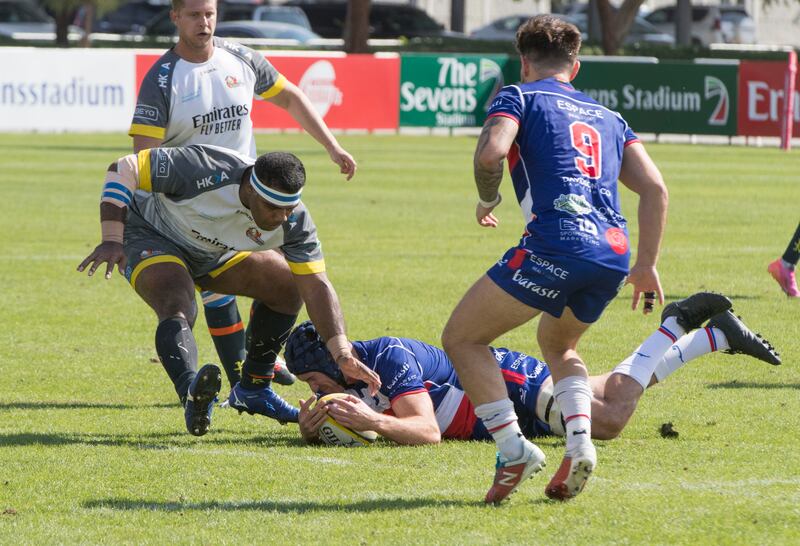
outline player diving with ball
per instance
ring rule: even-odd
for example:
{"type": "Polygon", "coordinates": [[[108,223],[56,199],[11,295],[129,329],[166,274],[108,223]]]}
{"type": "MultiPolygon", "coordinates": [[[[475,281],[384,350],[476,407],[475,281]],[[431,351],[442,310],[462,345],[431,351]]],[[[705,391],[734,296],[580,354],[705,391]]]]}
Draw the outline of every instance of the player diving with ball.
{"type": "MultiPolygon", "coordinates": [[[[307,321],[296,328],[288,338],[284,355],[289,370],[308,385],[317,396],[338,392],[350,393],[348,397],[315,404],[316,396],[300,401],[299,427],[303,438],[310,443],[319,443],[318,430],[329,416],[350,429],[375,431],[389,440],[408,445],[435,444],[443,439],[466,440],[488,440],[492,438],[475,412],[445,351],[418,340],[388,336],[352,343],[353,355],[379,375],[382,384],[375,396],[369,394],[365,384],[350,379],[339,370],[312,323],[307,321]]],[[[702,292],[665,306],[660,327],[629,356],[608,373],[589,377],[592,391],[592,437],[606,441],[618,437],[636,410],[639,399],[647,388],[661,382],[690,361],[713,352],[748,355],[773,365],[781,364],[780,356],[768,342],[753,332],[729,309],[711,314],[707,301],[731,303],[724,296],[702,292]],[[653,365],[645,368],[635,356],[649,351],[653,365]],[[617,387],[626,383],[639,385],[638,395],[630,396],[631,389],[617,387]],[[672,343],[660,343],[661,338],[672,343]]],[[[504,348],[494,348],[490,350],[500,369],[523,432],[527,438],[565,434],[562,412],[553,395],[553,382],[548,364],[530,355],[504,348]]]]}

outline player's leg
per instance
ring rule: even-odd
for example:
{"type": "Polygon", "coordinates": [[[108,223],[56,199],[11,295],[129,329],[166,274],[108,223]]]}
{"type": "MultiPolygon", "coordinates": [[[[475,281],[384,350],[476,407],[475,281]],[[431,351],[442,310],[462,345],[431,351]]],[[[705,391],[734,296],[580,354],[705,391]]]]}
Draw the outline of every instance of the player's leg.
{"type": "Polygon", "coordinates": [[[202,291],[201,295],[207,326],[221,363],[231,387],[239,381],[241,376],[241,367],[246,356],[245,341],[245,332],[235,296],[222,294],[210,291],[202,291]]]}
{"type": "Polygon", "coordinates": [[[156,350],[160,360],[170,378],[185,409],[185,422],[190,433],[199,436],[204,435],[210,427],[213,405],[221,386],[221,373],[217,366],[209,364],[197,371],[198,352],[192,330],[197,314],[193,280],[182,261],[172,256],[159,255],[155,259],[138,262],[133,268],[130,281],[137,294],[155,311],[159,322],[155,336],[156,350]]]}
{"type": "Polygon", "coordinates": [[[780,258],[769,264],[768,271],[778,283],[783,291],[790,297],[800,297],[800,290],[797,285],[795,273],[796,266],[800,260],[800,223],[797,228],[784,253],[780,258]]]}
{"type": "Polygon", "coordinates": [[[524,438],[519,427],[513,404],[509,398],[501,373],[489,349],[489,344],[499,336],[527,322],[539,314],[538,310],[522,303],[498,286],[487,276],[482,276],[468,291],[453,312],[442,334],[443,346],[454,366],[465,391],[475,406],[475,413],[481,420],[497,444],[499,454],[494,484],[487,494],[485,502],[498,503],[513,492],[521,482],[544,466],[544,453],[524,438]]]}
{"type": "Polygon", "coordinates": [[[581,491],[596,465],[596,451],[591,441],[592,415],[591,407],[592,395],[588,380],[588,372],[576,349],[578,341],[591,324],[576,318],[571,309],[565,308],[561,316],[557,318],[549,314],[542,314],[537,332],[537,337],[543,357],[550,367],[554,389],[554,397],[562,411],[566,438],[566,453],[561,465],[545,490],[548,497],[559,500],[564,500],[575,496],[581,491]]]}
{"type": "Polygon", "coordinates": [[[202,287],[216,291],[248,296],[254,299],[246,334],[247,353],[242,369],[241,381],[231,392],[228,404],[240,410],[265,415],[283,422],[296,422],[298,410],[285,402],[270,387],[274,374],[275,362],[302,306],[302,301],[287,263],[278,252],[256,252],[245,256],[239,255],[225,264],[218,273],[213,272],[201,280],[202,287]]]}

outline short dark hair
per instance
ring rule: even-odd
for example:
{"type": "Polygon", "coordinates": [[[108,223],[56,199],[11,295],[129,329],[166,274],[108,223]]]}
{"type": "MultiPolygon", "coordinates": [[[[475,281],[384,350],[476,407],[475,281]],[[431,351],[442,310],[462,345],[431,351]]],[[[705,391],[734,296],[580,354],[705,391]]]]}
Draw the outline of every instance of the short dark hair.
{"type": "Polygon", "coordinates": [[[549,68],[559,68],[571,65],[577,58],[581,45],[581,33],[576,26],[552,15],[539,15],[531,18],[520,26],[516,35],[516,50],[531,63],[549,68]]]}
{"type": "Polygon", "coordinates": [[[258,157],[254,167],[256,175],[263,183],[279,191],[293,194],[302,189],[305,183],[306,175],[302,162],[294,154],[287,152],[268,152],[258,157]]]}
{"type": "MultiPolygon", "coordinates": [[[[171,8],[173,11],[177,11],[181,9],[185,4],[185,0],[171,0],[171,8]]],[[[218,0],[215,0],[215,4],[218,4],[218,0]]]]}

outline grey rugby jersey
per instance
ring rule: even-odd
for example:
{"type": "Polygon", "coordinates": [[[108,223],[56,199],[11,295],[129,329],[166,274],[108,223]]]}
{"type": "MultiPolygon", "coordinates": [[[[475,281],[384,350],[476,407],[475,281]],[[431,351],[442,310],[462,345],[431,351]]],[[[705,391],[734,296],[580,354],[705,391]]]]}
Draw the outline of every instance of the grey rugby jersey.
{"type": "Polygon", "coordinates": [[[129,134],[157,138],[163,141],[161,145],[170,147],[194,144],[213,144],[235,150],[254,158],[256,151],[251,114],[254,95],[267,99],[278,94],[287,81],[260,53],[239,44],[215,37],[213,57],[204,63],[191,63],[181,58],[171,49],[156,61],[142,81],[129,134]]]}
{"type": "Polygon", "coordinates": [[[286,222],[276,230],[269,232],[257,227],[249,211],[239,200],[239,191],[243,174],[254,162],[246,156],[218,146],[204,145],[193,145],[184,147],[147,149],[137,153],[139,188],[131,203],[130,210],[198,261],[218,259],[227,253],[238,251],[257,251],[280,249],[295,274],[310,274],[325,271],[323,255],[312,218],[302,201],[294,210],[286,222]]]}

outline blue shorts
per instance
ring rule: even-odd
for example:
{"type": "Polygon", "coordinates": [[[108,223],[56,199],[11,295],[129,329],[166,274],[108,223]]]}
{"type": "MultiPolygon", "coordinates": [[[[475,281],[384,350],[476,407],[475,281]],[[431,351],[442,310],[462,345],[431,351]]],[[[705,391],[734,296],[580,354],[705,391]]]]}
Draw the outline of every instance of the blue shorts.
{"type": "Polygon", "coordinates": [[[622,287],[627,276],[625,272],[614,270],[585,261],[568,257],[537,254],[519,247],[513,247],[506,252],[502,259],[487,271],[487,275],[501,288],[522,303],[545,312],[557,318],[561,316],[565,307],[569,307],[578,320],[587,323],[592,323],[598,320],[605,308],[614,298],[622,287]]]}

